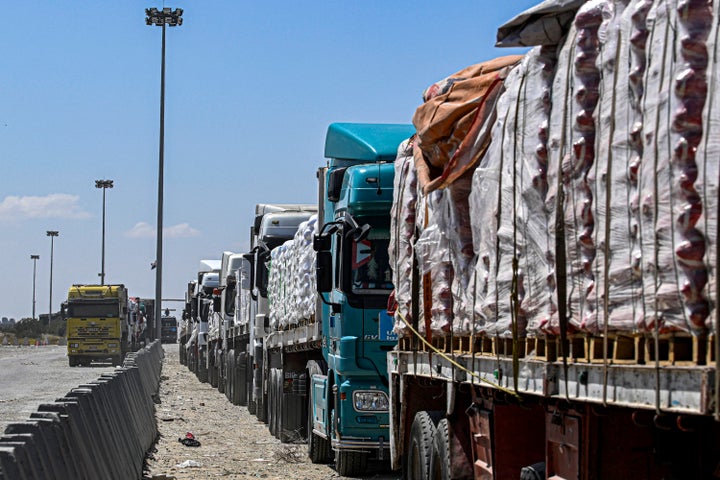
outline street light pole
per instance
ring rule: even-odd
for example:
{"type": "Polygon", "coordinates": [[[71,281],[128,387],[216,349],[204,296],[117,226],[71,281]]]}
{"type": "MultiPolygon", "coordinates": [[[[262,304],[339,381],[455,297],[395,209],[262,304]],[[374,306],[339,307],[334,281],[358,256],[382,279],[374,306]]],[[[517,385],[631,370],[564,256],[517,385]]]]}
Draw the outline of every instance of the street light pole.
{"type": "Polygon", "coordinates": [[[180,7],[174,10],[166,6],[160,11],[156,8],[145,9],[146,17],[146,25],[162,26],[161,67],[160,117],[159,144],[158,191],[156,250],[156,279],[155,298],[154,319],[156,330],[156,338],[160,340],[161,328],[162,271],[163,264],[162,257],[163,223],[163,189],[164,167],[164,112],[165,90],[165,56],[166,34],[166,24],[172,27],[182,25],[182,17],[183,11],[180,7]]]}
{"type": "Polygon", "coordinates": [[[34,320],[36,316],[36,267],[37,261],[41,256],[32,253],[30,257],[33,261],[33,285],[32,308],[32,319],[34,320]]]}
{"type": "Polygon", "coordinates": [[[50,278],[49,301],[49,308],[48,323],[52,320],[52,303],[53,271],[53,266],[54,244],[54,238],[59,236],[59,231],[47,231],[45,234],[51,238],[51,244],[50,267],[50,278]]]}
{"type": "Polygon", "coordinates": [[[102,217],[102,241],[101,264],[101,271],[100,275],[101,279],[101,285],[104,285],[105,275],[105,217],[106,195],[106,188],[113,188],[113,180],[95,180],[95,187],[103,189],[102,217]]]}

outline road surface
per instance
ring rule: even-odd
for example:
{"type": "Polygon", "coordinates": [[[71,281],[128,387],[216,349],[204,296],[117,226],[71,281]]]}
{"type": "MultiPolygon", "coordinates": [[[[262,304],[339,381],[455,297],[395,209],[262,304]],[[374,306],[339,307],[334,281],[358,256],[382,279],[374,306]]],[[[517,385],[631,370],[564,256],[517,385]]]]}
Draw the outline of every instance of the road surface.
{"type": "Polygon", "coordinates": [[[48,345],[44,346],[0,346],[0,418],[0,432],[4,432],[7,424],[25,420],[43,403],[50,403],[63,396],[71,389],[79,385],[97,379],[101,374],[114,371],[110,363],[93,365],[89,367],[69,367],[66,352],[67,346],[48,345]]]}

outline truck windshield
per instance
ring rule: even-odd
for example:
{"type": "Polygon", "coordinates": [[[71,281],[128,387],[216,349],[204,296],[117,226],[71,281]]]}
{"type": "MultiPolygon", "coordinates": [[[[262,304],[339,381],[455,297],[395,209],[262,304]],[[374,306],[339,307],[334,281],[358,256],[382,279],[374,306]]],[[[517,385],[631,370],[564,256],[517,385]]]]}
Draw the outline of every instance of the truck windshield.
{"type": "Polygon", "coordinates": [[[393,287],[388,252],[389,240],[386,236],[375,238],[371,235],[368,239],[352,243],[352,261],[351,268],[352,290],[355,294],[387,294],[393,287]]]}
{"type": "Polygon", "coordinates": [[[68,304],[68,311],[67,313],[69,317],[96,318],[115,318],[119,317],[119,309],[118,302],[114,302],[98,303],[94,302],[72,303],[72,302],[68,304]]]}

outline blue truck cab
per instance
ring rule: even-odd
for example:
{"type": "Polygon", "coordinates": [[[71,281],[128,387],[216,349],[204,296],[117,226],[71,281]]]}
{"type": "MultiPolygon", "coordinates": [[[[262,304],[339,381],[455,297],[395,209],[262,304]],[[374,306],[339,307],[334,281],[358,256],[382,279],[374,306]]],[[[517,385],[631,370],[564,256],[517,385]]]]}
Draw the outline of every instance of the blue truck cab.
{"type": "Polygon", "coordinates": [[[316,316],[321,319],[323,371],[311,372],[311,385],[309,450],[312,461],[322,460],[328,442],[334,452],[337,470],[342,475],[356,475],[365,469],[368,456],[385,459],[389,451],[389,408],[386,357],[398,340],[393,336],[386,311],[388,298],[393,288],[388,253],[390,226],[390,210],[393,198],[394,162],[399,144],[414,134],[412,125],[335,123],[329,127],[326,139],[325,154],[329,164],[318,172],[321,229],[314,239],[314,247],[317,252],[317,285],[319,298],[316,316]]]}

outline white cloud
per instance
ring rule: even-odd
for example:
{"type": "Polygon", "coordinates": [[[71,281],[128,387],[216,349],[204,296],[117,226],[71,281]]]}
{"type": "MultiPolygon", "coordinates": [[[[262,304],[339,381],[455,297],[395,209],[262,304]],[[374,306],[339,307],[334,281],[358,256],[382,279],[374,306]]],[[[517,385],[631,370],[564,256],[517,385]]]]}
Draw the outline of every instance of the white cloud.
{"type": "Polygon", "coordinates": [[[155,231],[156,231],[154,227],[144,222],[138,222],[133,228],[126,232],[125,231],[125,236],[131,238],[155,238],[155,231]]]}
{"type": "Polygon", "coordinates": [[[182,223],[172,226],[163,228],[164,237],[173,238],[182,238],[199,236],[200,232],[192,227],[187,223],[182,223]]]}
{"type": "MultiPolygon", "coordinates": [[[[200,232],[192,227],[187,223],[183,223],[172,226],[163,227],[163,238],[182,238],[199,236],[200,232]]],[[[125,236],[131,238],[154,238],[156,235],[156,231],[155,227],[145,222],[138,222],[134,227],[125,233],[125,236]]]]}
{"type": "Polygon", "coordinates": [[[0,220],[14,220],[28,218],[53,218],[76,219],[89,218],[91,215],[87,212],[83,211],[78,204],[79,196],[75,195],[57,193],[44,196],[7,196],[0,203],[0,220]]]}

